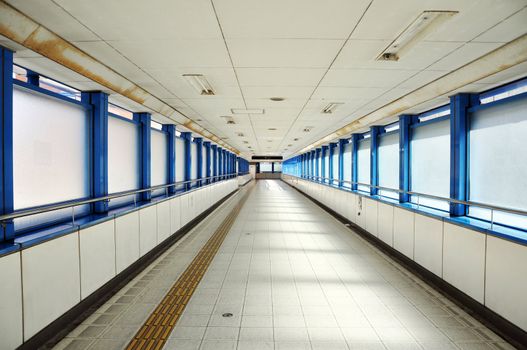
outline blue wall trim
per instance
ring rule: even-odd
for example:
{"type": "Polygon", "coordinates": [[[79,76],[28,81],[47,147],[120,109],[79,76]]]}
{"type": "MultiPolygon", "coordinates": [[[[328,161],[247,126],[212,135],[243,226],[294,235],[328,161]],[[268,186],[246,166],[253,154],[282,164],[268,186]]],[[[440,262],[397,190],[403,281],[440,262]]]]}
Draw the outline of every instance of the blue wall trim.
{"type": "MultiPolygon", "coordinates": [[[[410,149],[411,125],[416,116],[410,115],[401,115],[399,118],[399,189],[403,191],[410,191],[410,149]]],[[[410,199],[408,194],[404,193],[399,193],[399,200],[401,203],[408,202],[410,199]]]]}
{"type": "Polygon", "coordinates": [[[352,134],[351,137],[352,148],[351,175],[351,179],[352,183],[351,188],[353,190],[357,190],[357,186],[356,182],[358,181],[358,158],[357,160],[358,148],[359,144],[358,143],[361,136],[361,134],[352,134]]]}

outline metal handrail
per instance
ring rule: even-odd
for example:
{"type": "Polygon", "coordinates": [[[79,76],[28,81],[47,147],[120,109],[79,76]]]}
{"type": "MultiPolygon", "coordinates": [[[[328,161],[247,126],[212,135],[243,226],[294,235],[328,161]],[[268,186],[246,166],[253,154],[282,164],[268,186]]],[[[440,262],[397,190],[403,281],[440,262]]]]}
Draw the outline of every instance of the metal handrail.
{"type": "MultiPolygon", "coordinates": [[[[5,224],[6,221],[22,217],[34,215],[57,210],[65,209],[88,204],[104,201],[108,202],[112,199],[138,194],[146,192],[151,192],[160,189],[165,189],[168,193],[168,188],[172,187],[176,187],[197,182],[207,182],[207,181],[219,178],[223,178],[227,179],[236,177],[238,173],[232,173],[230,174],[219,175],[202,178],[176,182],[168,184],[152,186],[148,188],[144,189],[133,190],[120,192],[109,195],[93,198],[81,200],[76,200],[42,206],[30,209],[25,209],[2,215],[0,215],[0,223],[5,224]]],[[[210,182],[202,187],[213,184],[214,183],[210,182]]],[[[72,215],[74,222],[74,211],[72,215]]]]}
{"type": "Polygon", "coordinates": [[[340,183],[344,183],[352,185],[365,186],[371,188],[405,194],[417,196],[437,200],[446,201],[450,203],[457,204],[467,205],[497,211],[505,212],[513,214],[527,216],[527,211],[516,209],[504,207],[497,206],[478,202],[468,201],[459,200],[451,198],[432,195],[413,191],[408,191],[380,186],[363,183],[344,180],[332,179],[326,177],[314,176],[301,177],[293,175],[287,174],[283,175],[290,176],[296,178],[308,180],[315,182],[317,182],[311,179],[318,179],[329,180],[323,183],[333,186],[335,185],[330,182],[332,180],[340,183]]]}

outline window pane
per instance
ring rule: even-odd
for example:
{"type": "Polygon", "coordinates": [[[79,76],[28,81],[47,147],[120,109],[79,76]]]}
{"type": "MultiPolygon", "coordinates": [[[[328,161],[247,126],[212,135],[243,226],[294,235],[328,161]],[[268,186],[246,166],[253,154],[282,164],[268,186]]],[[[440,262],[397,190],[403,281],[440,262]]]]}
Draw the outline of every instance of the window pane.
{"type": "MultiPolygon", "coordinates": [[[[176,147],[175,145],[176,151],[176,181],[179,182],[184,181],[185,167],[185,144],[184,140],[178,137],[176,137],[176,147]]],[[[184,187],[180,185],[176,188],[178,189],[182,189],[184,187]]]]}
{"type": "MultiPolygon", "coordinates": [[[[379,186],[384,187],[397,189],[399,186],[399,133],[394,133],[392,134],[388,134],[380,137],[378,149],[378,174],[379,186]]],[[[382,190],[378,192],[382,196],[398,199],[398,193],[396,192],[382,190]]]]}
{"type": "Polygon", "coordinates": [[[206,147],[202,145],[202,176],[204,179],[207,175],[206,169],[207,161],[207,151],[206,147]]]}
{"type": "MultiPolygon", "coordinates": [[[[153,186],[160,185],[168,183],[168,135],[165,133],[152,130],[151,133],[151,185],[153,186]]],[[[153,196],[166,193],[166,189],[160,189],[152,192],[153,196]]]]}
{"type": "MultiPolygon", "coordinates": [[[[198,165],[197,158],[197,147],[198,147],[196,143],[192,142],[191,145],[191,179],[197,179],[197,169],[198,165]]],[[[192,183],[192,185],[195,185],[195,183],[192,183]]]]}
{"type": "Polygon", "coordinates": [[[344,145],[343,160],[343,180],[348,182],[343,184],[344,187],[351,188],[351,183],[350,185],[351,179],[352,157],[352,145],[353,144],[349,143],[344,145]]]}
{"type": "MultiPolygon", "coordinates": [[[[526,148],[525,136],[527,132],[527,99],[522,99],[480,110],[470,116],[470,178],[469,185],[470,200],[500,206],[518,209],[527,210],[527,163],[523,154],[518,157],[518,151],[526,148]]],[[[527,228],[527,219],[514,215],[495,212],[493,220],[507,225],[527,228]]],[[[490,210],[473,207],[469,211],[470,215],[489,220],[491,215],[490,210]]]]}
{"type": "MultiPolygon", "coordinates": [[[[327,150],[324,159],[324,173],[322,176],[326,178],[329,178],[329,150],[327,150]]],[[[325,179],[324,182],[329,182],[329,180],[327,179],[325,179]]]]}
{"type": "Polygon", "coordinates": [[[272,170],[272,163],[268,162],[261,162],[260,165],[260,171],[261,173],[266,172],[271,172],[272,170]]]}
{"type": "Polygon", "coordinates": [[[281,172],[282,170],[282,163],[280,162],[275,162],[274,167],[274,172],[281,172]]]}
{"type": "MultiPolygon", "coordinates": [[[[90,167],[89,140],[88,134],[89,126],[89,118],[84,109],[80,106],[15,86],[13,93],[13,161],[14,183],[14,210],[87,197],[90,193],[90,180],[89,171],[90,167]]],[[[40,220],[59,220],[71,216],[71,210],[65,210],[15,220],[16,229],[28,226],[40,220]]],[[[81,214],[87,208],[76,208],[77,215],[81,214]]]]}
{"type": "MultiPolygon", "coordinates": [[[[412,131],[412,138],[410,143],[411,165],[411,191],[449,198],[450,192],[450,120],[445,120],[414,128],[412,131]]],[[[411,201],[422,205],[444,210],[448,210],[449,206],[447,202],[422,197],[412,196],[411,201]]]]}
{"type": "MultiPolygon", "coordinates": [[[[108,128],[108,185],[109,193],[138,189],[140,185],[139,130],[136,124],[117,118],[109,117],[108,128]]],[[[114,206],[127,202],[133,201],[133,196],[111,200],[111,205],[114,206]]]]}
{"type": "MultiPolygon", "coordinates": [[[[358,177],[358,182],[361,183],[370,184],[370,166],[371,158],[370,149],[371,139],[366,139],[359,142],[358,150],[357,155],[357,161],[358,171],[357,169],[358,177]]],[[[370,188],[367,186],[358,185],[358,190],[369,192],[370,188]]]]}
{"type": "Polygon", "coordinates": [[[339,148],[335,146],[334,151],[332,158],[332,163],[333,179],[333,184],[337,185],[338,183],[339,172],[338,169],[338,160],[339,148]]]}

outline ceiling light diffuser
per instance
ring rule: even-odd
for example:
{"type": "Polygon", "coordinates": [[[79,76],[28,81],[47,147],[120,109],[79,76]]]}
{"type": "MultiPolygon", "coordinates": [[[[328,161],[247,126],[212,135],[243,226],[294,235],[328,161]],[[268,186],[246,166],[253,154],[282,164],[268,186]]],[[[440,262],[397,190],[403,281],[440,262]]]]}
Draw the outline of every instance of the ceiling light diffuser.
{"type": "Polygon", "coordinates": [[[377,57],[377,60],[397,61],[401,57],[417,43],[427,37],[431,33],[433,32],[447,20],[457,13],[457,11],[424,11],[377,57]]]}
{"type": "Polygon", "coordinates": [[[196,91],[202,95],[215,95],[214,91],[212,87],[205,77],[201,74],[183,74],[183,76],[196,91]]]}
{"type": "Polygon", "coordinates": [[[330,114],[340,105],[344,103],[329,103],[328,105],[323,108],[322,113],[326,114],[330,114]]]}

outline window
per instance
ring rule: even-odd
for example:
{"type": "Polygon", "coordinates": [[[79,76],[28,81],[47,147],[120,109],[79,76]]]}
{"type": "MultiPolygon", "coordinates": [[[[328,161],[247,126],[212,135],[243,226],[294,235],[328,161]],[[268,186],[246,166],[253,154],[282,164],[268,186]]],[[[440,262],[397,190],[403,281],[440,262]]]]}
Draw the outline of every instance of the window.
{"type": "MultiPolygon", "coordinates": [[[[469,196],[470,200],[487,204],[512,208],[523,210],[527,210],[527,163],[523,152],[526,146],[525,136],[527,132],[527,99],[520,99],[504,104],[496,105],[481,109],[470,115],[469,150],[469,196]]],[[[492,219],[490,210],[476,207],[469,207],[469,215],[487,220],[527,229],[527,218],[502,212],[494,212],[492,219]]]]}
{"type": "Polygon", "coordinates": [[[268,172],[272,172],[272,163],[268,162],[260,162],[260,173],[268,172]]]}
{"type": "MultiPolygon", "coordinates": [[[[89,127],[90,119],[82,106],[26,89],[15,86],[13,93],[13,161],[14,183],[14,210],[71,200],[85,198],[90,196],[90,154],[89,127]]],[[[26,228],[43,220],[48,220],[52,221],[71,218],[71,210],[67,209],[14,220],[16,229],[26,228]]],[[[76,215],[86,212],[88,208],[75,207],[76,215]]]]}
{"type": "Polygon", "coordinates": [[[523,79],[523,80],[510,84],[505,87],[500,87],[481,94],[480,97],[480,103],[485,104],[493,102],[517,95],[527,92],[527,79],[523,79]]]}
{"type": "MultiPolygon", "coordinates": [[[[412,133],[410,145],[411,172],[410,176],[411,186],[411,191],[432,195],[449,198],[450,193],[450,122],[448,119],[434,122],[419,126],[419,124],[412,128],[412,133]]],[[[421,205],[443,210],[449,210],[449,202],[426,198],[421,196],[411,196],[411,202],[421,205]]]]}
{"type": "Polygon", "coordinates": [[[207,166],[206,168],[207,162],[207,149],[203,144],[202,147],[202,178],[205,178],[207,175],[207,166]]]}
{"type": "MultiPolygon", "coordinates": [[[[370,170],[371,156],[370,151],[371,139],[364,139],[359,141],[357,155],[357,165],[358,169],[357,171],[358,179],[357,179],[359,183],[369,184],[371,183],[370,174],[370,170]]],[[[358,185],[357,189],[361,191],[370,192],[370,187],[363,185],[358,185]]]]}
{"type": "Polygon", "coordinates": [[[133,113],[125,109],[109,103],[108,106],[108,111],[111,115],[112,114],[131,120],[133,120],[133,113]]]}
{"type": "MultiPolygon", "coordinates": [[[[197,153],[198,147],[197,143],[193,142],[191,142],[191,179],[197,179],[197,172],[198,166],[197,157],[197,153]]],[[[191,185],[195,185],[195,183],[191,183],[191,185]]]]}
{"type": "Polygon", "coordinates": [[[280,162],[275,162],[274,165],[274,170],[275,174],[277,171],[278,173],[282,171],[282,163],[280,162]]]}
{"type": "MultiPolygon", "coordinates": [[[[139,156],[140,138],[139,131],[139,127],[137,123],[113,117],[109,117],[108,126],[108,187],[109,193],[113,193],[138,189],[141,185],[140,180],[141,166],[139,156]]],[[[132,196],[113,199],[110,203],[114,207],[134,200],[133,194],[132,196]]]]}
{"type": "Polygon", "coordinates": [[[322,181],[329,184],[329,150],[330,149],[326,150],[324,160],[324,174],[322,174],[322,177],[326,178],[322,181]]]}
{"type": "MultiPolygon", "coordinates": [[[[185,180],[185,142],[182,138],[178,137],[176,137],[176,143],[175,147],[176,151],[176,162],[175,166],[176,178],[176,182],[181,182],[185,180]]],[[[183,188],[183,185],[179,185],[175,188],[179,190],[183,188]]]]}
{"type": "Polygon", "coordinates": [[[343,160],[343,181],[347,181],[346,183],[342,183],[344,187],[351,188],[351,183],[352,179],[351,175],[352,167],[352,145],[353,144],[349,143],[344,145],[343,160]]]}
{"type": "MultiPolygon", "coordinates": [[[[398,132],[393,132],[388,134],[382,134],[379,136],[378,155],[378,178],[379,186],[384,187],[398,189],[399,185],[399,136],[398,132]]],[[[397,199],[399,194],[396,192],[384,190],[379,190],[378,194],[387,197],[397,199]]]]}
{"type": "Polygon", "coordinates": [[[335,147],[333,151],[332,160],[333,183],[334,185],[338,185],[339,176],[338,163],[339,148],[337,147],[335,147]]]}
{"type": "MultiPolygon", "coordinates": [[[[167,133],[154,130],[151,131],[151,186],[163,185],[168,183],[168,137],[167,133]]],[[[160,189],[152,192],[152,196],[161,195],[166,193],[168,189],[160,189]]]]}

